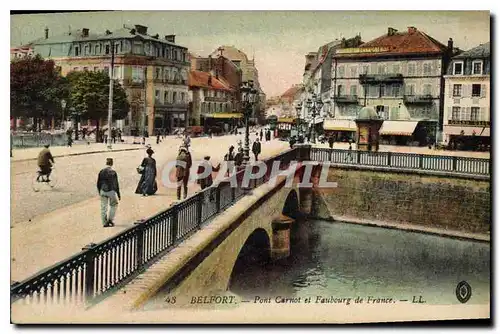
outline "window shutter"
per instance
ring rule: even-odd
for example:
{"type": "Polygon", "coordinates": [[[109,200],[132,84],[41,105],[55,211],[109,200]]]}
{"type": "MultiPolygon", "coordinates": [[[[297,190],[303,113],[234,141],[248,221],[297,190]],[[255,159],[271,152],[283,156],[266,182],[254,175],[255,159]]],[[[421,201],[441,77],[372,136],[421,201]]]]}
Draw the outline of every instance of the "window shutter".
{"type": "Polygon", "coordinates": [[[407,76],[408,74],[408,67],[407,63],[403,63],[402,66],[402,70],[403,76],[407,76]]]}
{"type": "Polygon", "coordinates": [[[444,117],[444,123],[445,121],[447,125],[448,124],[448,120],[453,119],[452,111],[452,107],[448,107],[447,109],[448,113],[447,117],[444,117]]]}
{"type": "Polygon", "coordinates": [[[483,84],[481,86],[481,96],[480,94],[481,98],[487,97],[486,96],[486,86],[487,85],[483,84]]]}
{"type": "Polygon", "coordinates": [[[454,85],[450,84],[448,86],[448,97],[451,98],[453,93],[453,86],[454,85]]]}
{"type": "Polygon", "coordinates": [[[481,121],[485,121],[489,120],[489,116],[488,118],[486,114],[486,109],[485,107],[481,107],[480,110],[480,115],[478,116],[478,120],[481,121]]]}
{"type": "Polygon", "coordinates": [[[466,107],[466,112],[464,120],[470,120],[471,118],[471,107],[466,107]]]}
{"type": "Polygon", "coordinates": [[[422,65],[424,65],[420,62],[417,62],[416,69],[416,74],[417,76],[421,76],[422,74],[422,65]]]}

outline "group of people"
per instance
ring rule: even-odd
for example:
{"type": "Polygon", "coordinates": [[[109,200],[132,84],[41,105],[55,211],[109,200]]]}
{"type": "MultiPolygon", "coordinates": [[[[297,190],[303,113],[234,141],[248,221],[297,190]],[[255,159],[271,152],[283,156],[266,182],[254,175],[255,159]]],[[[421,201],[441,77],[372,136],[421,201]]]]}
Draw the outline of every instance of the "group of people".
{"type": "Polygon", "coordinates": [[[261,128],[258,135],[260,139],[261,143],[265,134],[265,140],[266,142],[271,140],[271,130],[267,128],[263,131],[261,128]]]}

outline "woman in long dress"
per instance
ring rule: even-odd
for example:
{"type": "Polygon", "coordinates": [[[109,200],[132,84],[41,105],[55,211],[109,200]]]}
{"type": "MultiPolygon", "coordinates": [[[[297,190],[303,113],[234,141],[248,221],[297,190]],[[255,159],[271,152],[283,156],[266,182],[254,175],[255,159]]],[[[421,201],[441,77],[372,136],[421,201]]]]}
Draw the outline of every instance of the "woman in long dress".
{"type": "Polygon", "coordinates": [[[157,189],[156,176],[157,175],[156,162],[152,156],[154,152],[151,148],[148,148],[146,152],[148,157],[144,158],[141,164],[142,169],[141,178],[138,184],[137,188],[135,192],[137,194],[141,194],[144,196],[152,195],[156,193],[157,189]]]}

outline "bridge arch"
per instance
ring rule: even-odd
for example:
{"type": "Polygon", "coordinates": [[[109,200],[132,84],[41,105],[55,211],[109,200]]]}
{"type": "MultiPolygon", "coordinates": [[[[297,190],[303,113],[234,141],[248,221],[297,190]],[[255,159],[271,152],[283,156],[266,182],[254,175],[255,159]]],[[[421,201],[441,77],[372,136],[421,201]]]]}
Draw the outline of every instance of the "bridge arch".
{"type": "Polygon", "coordinates": [[[285,200],[282,211],[282,214],[295,220],[299,219],[300,214],[299,197],[296,190],[292,189],[288,194],[285,200]]]}

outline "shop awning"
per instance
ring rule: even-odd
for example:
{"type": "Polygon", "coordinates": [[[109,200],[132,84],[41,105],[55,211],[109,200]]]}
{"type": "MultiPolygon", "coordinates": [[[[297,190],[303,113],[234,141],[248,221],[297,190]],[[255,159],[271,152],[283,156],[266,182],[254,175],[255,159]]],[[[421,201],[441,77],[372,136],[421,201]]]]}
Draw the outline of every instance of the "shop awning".
{"type": "Polygon", "coordinates": [[[295,122],[295,118],[278,118],[278,123],[293,123],[295,122]]]}
{"type": "Polygon", "coordinates": [[[406,136],[411,136],[413,133],[419,121],[384,121],[380,130],[380,135],[406,136]]]}
{"type": "Polygon", "coordinates": [[[444,125],[443,130],[444,134],[449,135],[457,135],[457,136],[461,134],[461,131],[464,131],[463,135],[466,136],[472,136],[474,132],[476,136],[480,136],[489,137],[490,135],[490,128],[488,127],[474,127],[458,126],[454,126],[444,125]]]}
{"type": "Polygon", "coordinates": [[[243,118],[243,114],[241,113],[212,113],[210,114],[204,114],[204,117],[207,118],[243,118]]]}
{"type": "Polygon", "coordinates": [[[328,119],[324,121],[323,128],[324,130],[335,131],[347,131],[354,132],[357,130],[356,123],[352,120],[336,120],[328,119]]]}

